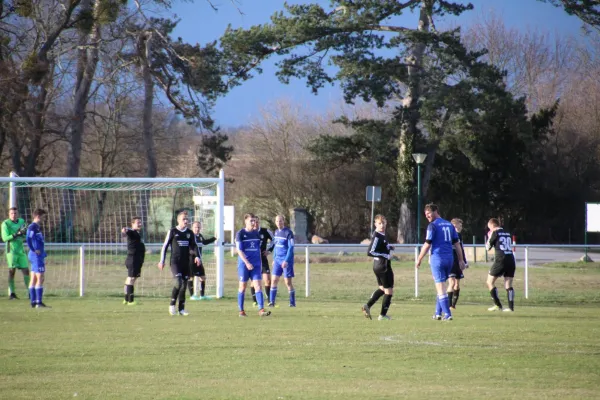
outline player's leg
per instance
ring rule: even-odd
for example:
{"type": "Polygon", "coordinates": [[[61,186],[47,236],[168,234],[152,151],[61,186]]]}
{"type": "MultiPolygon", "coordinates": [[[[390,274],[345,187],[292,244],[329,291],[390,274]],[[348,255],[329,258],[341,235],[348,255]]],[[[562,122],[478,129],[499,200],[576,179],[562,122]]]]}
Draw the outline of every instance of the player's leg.
{"type": "Polygon", "coordinates": [[[384,293],[383,297],[381,311],[378,320],[387,320],[391,319],[387,314],[388,310],[391,305],[393,295],[394,279],[394,275],[390,265],[388,263],[388,267],[386,271],[383,276],[382,283],[384,293]]]}
{"type": "Polygon", "coordinates": [[[187,286],[189,279],[189,265],[185,265],[180,267],[181,275],[181,287],[178,294],[178,311],[180,315],[187,316],[188,312],[185,309],[187,286]]]}
{"type": "Polygon", "coordinates": [[[24,254],[20,254],[16,256],[15,257],[13,261],[16,263],[14,264],[17,268],[21,270],[23,277],[26,289],[28,289],[30,284],[30,277],[29,264],[27,256],[24,254]]]}
{"type": "Polygon", "coordinates": [[[271,272],[269,263],[267,257],[262,256],[262,278],[265,289],[266,299],[270,299],[271,277],[271,272]]]}
{"type": "Polygon", "coordinates": [[[7,264],[9,269],[8,270],[8,290],[9,300],[18,299],[15,292],[15,276],[16,268],[13,263],[13,253],[6,253],[7,264]]]}
{"type": "Polygon", "coordinates": [[[32,271],[32,279],[30,280],[29,293],[30,301],[32,309],[33,307],[34,309],[37,304],[36,291],[35,287],[37,283],[37,275],[36,273],[32,271]]]}
{"type": "Polygon", "coordinates": [[[200,283],[200,297],[201,299],[205,299],[205,293],[206,281],[206,277],[203,273],[203,275],[199,277],[200,283]]]}
{"type": "Polygon", "coordinates": [[[454,281],[453,296],[451,300],[451,304],[452,304],[451,308],[455,309],[457,304],[460,292],[460,279],[462,279],[462,275],[458,276],[454,279],[454,281]]]}
{"type": "Polygon", "coordinates": [[[499,299],[497,289],[495,285],[496,280],[500,276],[498,271],[494,264],[490,270],[487,279],[486,283],[489,291],[490,291],[490,295],[495,305],[487,309],[490,311],[497,311],[502,309],[502,305],[499,299]]]}
{"type": "Polygon", "coordinates": [[[253,302],[253,305],[256,306],[257,306],[258,302],[257,304],[256,291],[254,286],[251,282],[251,287],[250,289],[253,302]]]}
{"type": "Polygon", "coordinates": [[[296,307],[296,298],[295,293],[296,295],[295,289],[291,280],[295,277],[293,261],[287,264],[286,268],[283,268],[283,273],[284,281],[287,287],[289,295],[289,303],[290,307],[296,307]]]}
{"type": "Polygon", "coordinates": [[[455,276],[452,271],[447,282],[447,293],[451,306],[450,304],[451,309],[454,308],[452,301],[454,293],[454,288],[456,280],[456,276],[455,276]]]}
{"type": "Polygon", "coordinates": [[[273,260],[273,264],[271,284],[270,294],[269,301],[269,306],[274,307],[276,303],[276,299],[278,290],[278,283],[280,279],[283,274],[283,269],[280,262],[276,260],[273,260]]]}
{"type": "Polygon", "coordinates": [[[177,315],[176,306],[180,291],[183,286],[183,280],[182,273],[178,271],[177,265],[171,265],[170,268],[172,273],[173,281],[173,286],[170,300],[169,311],[170,315],[177,315]]]}
{"type": "Polygon", "coordinates": [[[246,286],[247,288],[247,283],[250,277],[249,271],[244,264],[238,264],[238,300],[239,316],[246,316],[244,309],[244,301],[246,286]]]}
{"type": "Polygon", "coordinates": [[[510,258],[505,260],[504,276],[504,285],[507,292],[507,297],[509,306],[508,309],[503,309],[503,311],[514,311],[514,290],[512,286],[513,280],[515,274],[516,266],[514,258],[510,258]]]}
{"type": "Polygon", "coordinates": [[[37,268],[35,289],[36,303],[36,308],[49,308],[43,301],[43,286],[45,279],[45,270],[44,259],[40,260],[37,268]]]}
{"type": "Polygon", "coordinates": [[[436,306],[433,318],[437,320],[443,319],[445,320],[452,319],[449,300],[448,299],[446,282],[447,282],[451,266],[452,260],[449,260],[432,256],[430,260],[430,264],[435,287],[436,289],[436,306]]]}

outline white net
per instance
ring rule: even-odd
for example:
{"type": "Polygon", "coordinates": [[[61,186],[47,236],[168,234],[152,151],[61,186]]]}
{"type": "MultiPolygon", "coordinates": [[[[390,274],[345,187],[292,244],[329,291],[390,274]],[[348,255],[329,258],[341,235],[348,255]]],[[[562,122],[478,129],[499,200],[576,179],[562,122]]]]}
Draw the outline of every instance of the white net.
{"type": "MultiPolygon", "coordinates": [[[[202,234],[206,237],[218,236],[216,219],[218,203],[217,184],[214,179],[208,179],[204,183],[200,178],[187,183],[180,179],[173,182],[124,182],[67,180],[62,181],[40,182],[36,180],[14,182],[12,203],[18,208],[19,214],[27,223],[31,223],[33,210],[40,207],[48,212],[47,220],[42,226],[48,256],[46,264],[45,292],[49,295],[78,296],[83,291],[85,295],[108,296],[121,296],[127,272],[125,265],[126,241],[121,235],[121,228],[130,226],[131,218],[135,216],[141,217],[143,225],[142,236],[146,245],[147,252],[141,275],[136,284],[136,296],[168,296],[172,287],[172,277],[168,267],[162,273],[157,267],[161,247],[168,230],[176,224],[176,214],[187,210],[190,222],[202,221],[202,234]]],[[[217,268],[213,244],[203,248],[203,259],[207,278],[206,295],[217,295],[217,268]]],[[[9,209],[11,187],[9,182],[5,180],[0,183],[0,199],[9,209]]],[[[21,273],[17,273],[15,286],[19,295],[26,295],[21,273]]],[[[7,280],[0,280],[1,293],[6,293],[7,280]]],[[[6,259],[3,255],[0,262],[6,264],[6,259]]]]}

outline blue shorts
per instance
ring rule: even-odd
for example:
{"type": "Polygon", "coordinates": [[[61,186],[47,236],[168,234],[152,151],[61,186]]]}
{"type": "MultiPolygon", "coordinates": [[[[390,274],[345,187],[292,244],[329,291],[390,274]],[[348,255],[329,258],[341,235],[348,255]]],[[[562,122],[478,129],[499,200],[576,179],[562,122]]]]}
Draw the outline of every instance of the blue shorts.
{"type": "Polygon", "coordinates": [[[446,282],[452,269],[453,261],[453,257],[445,258],[431,257],[430,261],[430,265],[432,273],[433,278],[435,283],[439,283],[446,282]]]}
{"type": "Polygon", "coordinates": [[[30,258],[31,268],[31,272],[38,273],[44,273],[45,271],[45,258],[41,258],[35,257],[37,258],[30,258]]]}
{"type": "Polygon", "coordinates": [[[289,262],[286,268],[282,268],[282,263],[286,260],[280,260],[274,259],[273,262],[273,266],[272,275],[280,277],[283,275],[285,279],[286,278],[292,278],[295,276],[294,273],[294,267],[293,262],[289,262]]]}
{"type": "Polygon", "coordinates": [[[254,280],[262,280],[262,268],[260,264],[259,266],[253,265],[253,270],[248,270],[245,264],[238,264],[238,277],[240,282],[247,282],[249,279],[254,280]]]}

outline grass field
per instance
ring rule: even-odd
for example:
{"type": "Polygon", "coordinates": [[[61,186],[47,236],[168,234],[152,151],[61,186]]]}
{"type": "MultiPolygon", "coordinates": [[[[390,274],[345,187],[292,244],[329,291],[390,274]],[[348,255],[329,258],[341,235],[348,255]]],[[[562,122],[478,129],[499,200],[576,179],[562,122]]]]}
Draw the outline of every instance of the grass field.
{"type": "Polygon", "coordinates": [[[360,308],[374,288],[374,278],[366,262],[311,264],[311,297],[304,299],[304,271],[298,271],[298,308],[286,308],[287,290],[280,289],[280,308],[274,308],[272,317],[259,319],[247,298],[248,319],[237,318],[235,271],[228,263],[225,299],[188,303],[189,317],[170,317],[167,298],[141,297],[139,307],[123,306],[116,294],[121,292],[122,278],[115,282],[115,296],[91,296],[83,298],[48,296],[45,302],[54,308],[47,310],[30,310],[26,300],[10,301],[0,296],[1,339],[0,344],[0,398],[15,399],[295,399],[502,398],[599,398],[600,388],[600,268],[599,264],[556,264],[530,270],[530,299],[523,299],[521,269],[514,284],[517,294],[515,314],[487,312],[491,302],[484,284],[488,266],[478,265],[467,270],[454,322],[433,321],[433,283],[426,267],[420,273],[420,297],[415,299],[412,263],[395,263],[396,291],[391,309],[392,321],[370,321],[361,316],[360,308]]]}

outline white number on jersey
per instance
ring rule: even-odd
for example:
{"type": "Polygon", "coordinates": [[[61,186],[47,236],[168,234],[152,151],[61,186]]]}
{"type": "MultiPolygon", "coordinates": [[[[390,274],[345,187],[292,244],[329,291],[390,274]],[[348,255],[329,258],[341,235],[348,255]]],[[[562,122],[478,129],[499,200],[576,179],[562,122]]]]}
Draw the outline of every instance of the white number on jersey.
{"type": "Polygon", "coordinates": [[[444,235],[444,241],[448,241],[447,242],[451,241],[451,232],[449,227],[444,227],[442,228],[444,235]]]}
{"type": "Polygon", "coordinates": [[[499,239],[500,249],[506,253],[511,253],[512,251],[512,241],[510,237],[502,236],[503,237],[499,237],[499,239]]]}

